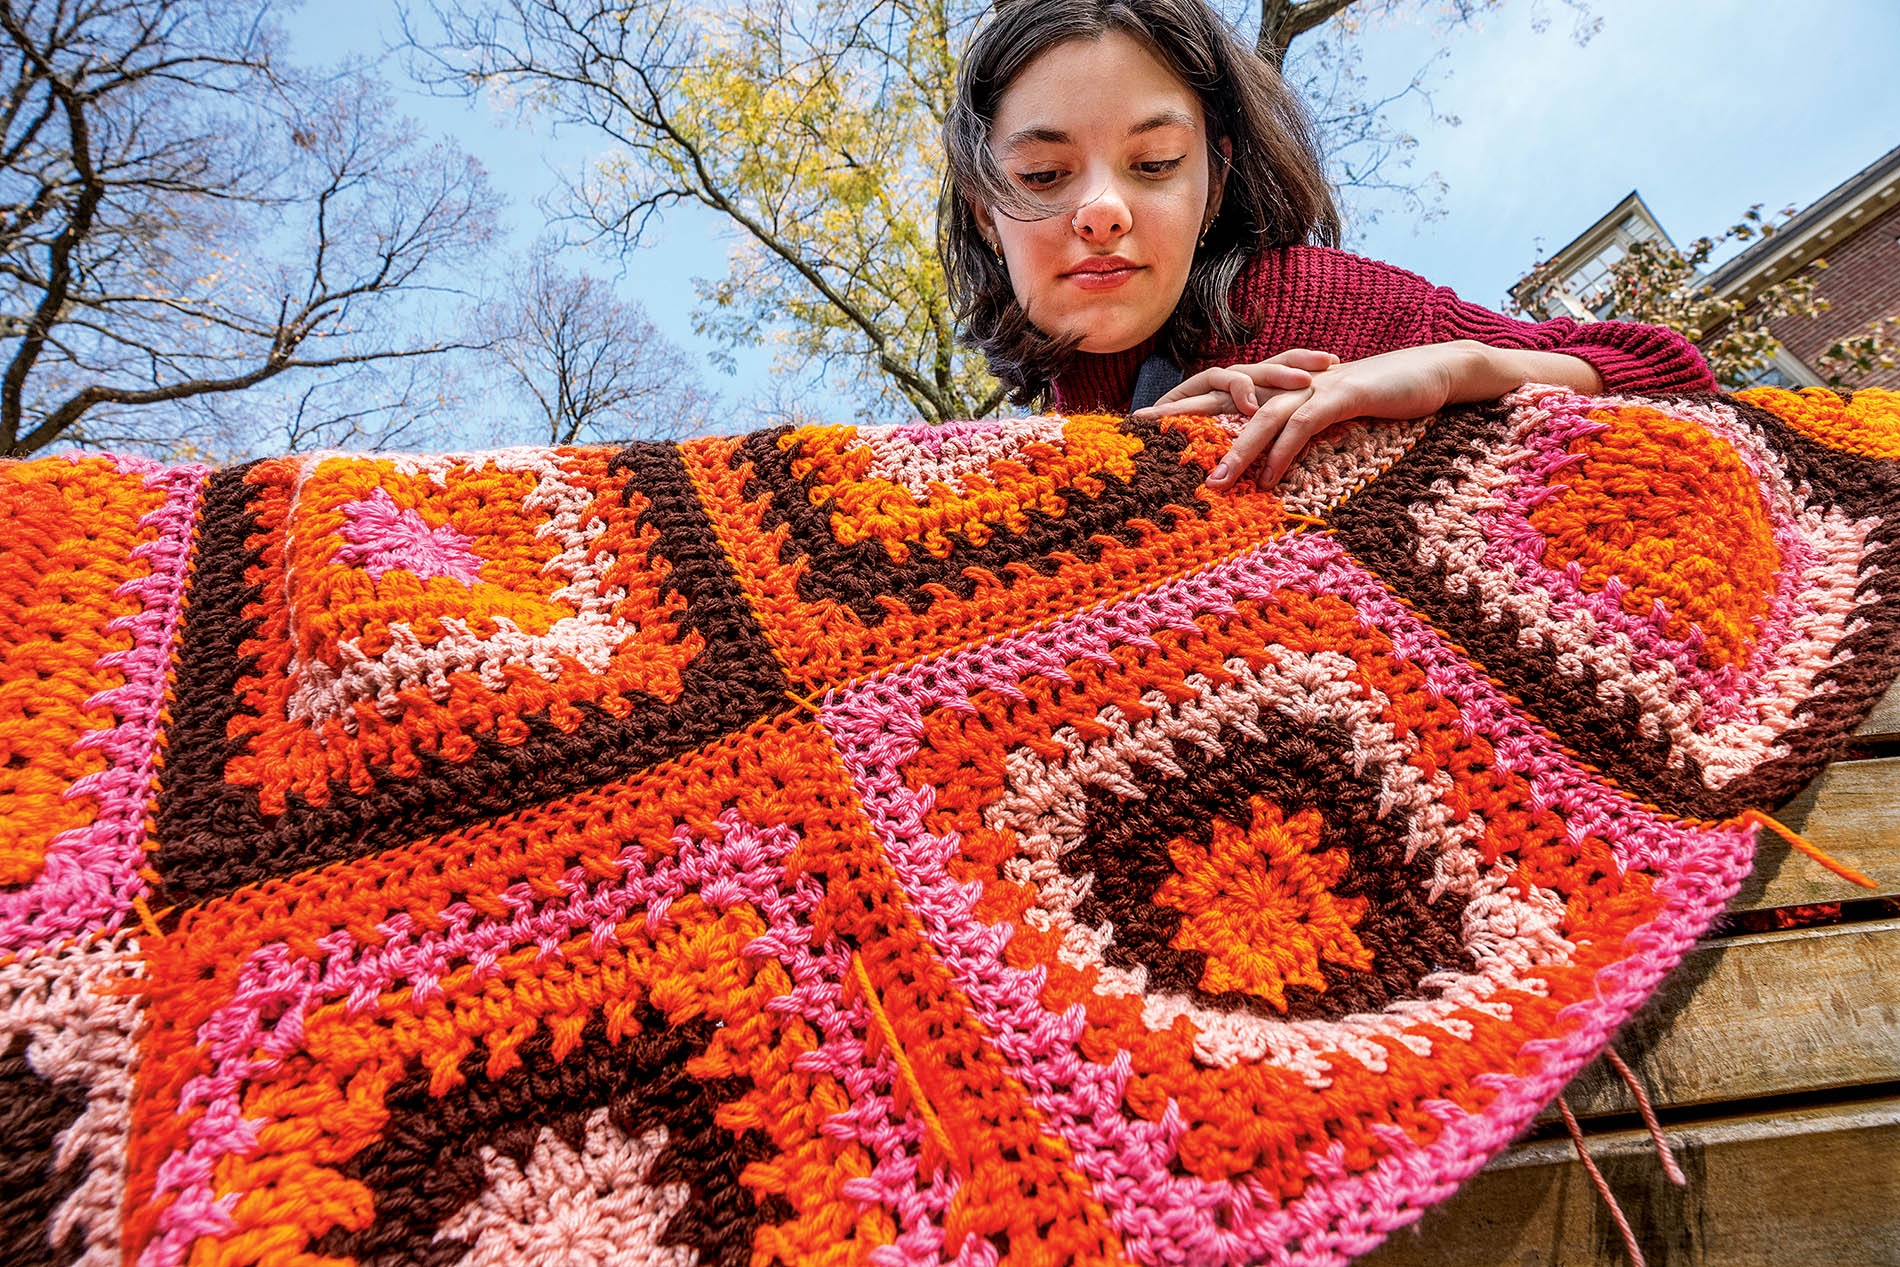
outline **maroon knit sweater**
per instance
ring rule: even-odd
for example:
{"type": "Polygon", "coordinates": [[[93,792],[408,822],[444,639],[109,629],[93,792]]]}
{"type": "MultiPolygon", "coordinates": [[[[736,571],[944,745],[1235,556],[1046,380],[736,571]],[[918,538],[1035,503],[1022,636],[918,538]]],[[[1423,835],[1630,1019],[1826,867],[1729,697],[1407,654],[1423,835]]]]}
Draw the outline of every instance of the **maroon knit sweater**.
{"type": "MultiPolygon", "coordinates": [[[[1350,361],[1411,346],[1468,339],[1496,347],[1562,353],[1587,362],[1599,373],[1605,392],[1666,393],[1716,390],[1716,384],[1697,348],[1671,330],[1614,320],[1585,324],[1564,317],[1539,323],[1520,321],[1466,301],[1406,270],[1328,247],[1298,246],[1261,251],[1237,279],[1234,292],[1238,311],[1259,321],[1259,333],[1245,345],[1211,344],[1196,363],[1182,368],[1189,374],[1210,366],[1257,362],[1297,346],[1328,352],[1350,361]]],[[[1125,412],[1131,403],[1137,372],[1158,341],[1153,337],[1136,347],[1110,354],[1076,353],[1053,384],[1057,409],[1125,412]]]]}

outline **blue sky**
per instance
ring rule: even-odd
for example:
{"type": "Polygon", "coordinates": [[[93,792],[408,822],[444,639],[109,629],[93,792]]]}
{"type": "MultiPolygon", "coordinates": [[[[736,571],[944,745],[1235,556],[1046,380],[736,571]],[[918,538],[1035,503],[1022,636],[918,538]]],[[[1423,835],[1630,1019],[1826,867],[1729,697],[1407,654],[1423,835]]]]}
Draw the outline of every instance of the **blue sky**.
{"type": "MultiPolygon", "coordinates": [[[[1496,306],[1539,251],[1555,250],[1636,187],[1678,243],[1727,227],[1750,203],[1805,205],[1900,141],[1900,77],[1894,74],[1894,50],[1900,49],[1900,5],[1888,0],[1815,0],[1795,5],[1726,0],[1591,0],[1602,30],[1585,48],[1568,39],[1569,10],[1542,0],[1550,30],[1534,33],[1532,0],[1513,0],[1477,31],[1460,31],[1433,89],[1437,110],[1463,120],[1456,128],[1433,123],[1417,108],[1398,117],[1419,139],[1413,170],[1439,173],[1448,184],[1443,217],[1422,226],[1394,212],[1356,238],[1355,249],[1418,272],[1474,301],[1496,306]]],[[[525,246],[543,227],[537,201],[556,187],[556,172],[585,162],[591,141],[580,133],[552,137],[478,103],[432,98],[406,85],[399,61],[386,66],[401,107],[432,133],[451,135],[488,167],[516,245],[525,246]]],[[[646,248],[626,258],[576,259],[576,263],[611,277],[677,342],[702,355],[712,348],[692,335],[693,279],[723,276],[728,240],[714,216],[685,207],[671,211],[646,248]]],[[[396,34],[395,6],[387,0],[329,0],[291,15],[292,54],[311,62],[378,53],[396,34]]],[[[1436,43],[1424,23],[1399,23],[1366,33],[1366,67],[1375,90],[1403,84],[1436,43]]],[[[708,384],[734,404],[768,395],[770,352],[739,352],[736,378],[707,370],[708,384]]],[[[815,413],[848,419],[849,402],[821,396],[809,402],[815,413]]]]}
{"type": "MultiPolygon", "coordinates": [[[[1547,251],[1559,248],[1635,187],[1678,243],[1728,227],[1750,203],[1806,205],[1900,142],[1900,79],[1893,71],[1900,43],[1900,7],[1889,0],[1815,0],[1798,6],[1729,0],[1595,0],[1603,30],[1581,50],[1560,35],[1564,15],[1553,6],[1553,30],[1540,37],[1529,32],[1528,5],[1513,5],[1483,32],[1459,39],[1437,105],[1464,120],[1460,127],[1422,130],[1416,166],[1440,171],[1449,185],[1445,218],[1416,233],[1403,223],[1380,225],[1363,245],[1364,252],[1415,270],[1473,300],[1496,306],[1535,254],[1540,236],[1547,251]]],[[[1388,32],[1377,43],[1379,57],[1396,56],[1399,32],[1388,32]]]]}

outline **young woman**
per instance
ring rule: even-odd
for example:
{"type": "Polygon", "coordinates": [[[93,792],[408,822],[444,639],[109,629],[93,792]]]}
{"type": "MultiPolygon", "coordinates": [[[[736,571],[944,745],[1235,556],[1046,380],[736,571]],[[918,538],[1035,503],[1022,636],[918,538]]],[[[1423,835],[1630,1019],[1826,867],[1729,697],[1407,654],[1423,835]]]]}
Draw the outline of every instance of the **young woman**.
{"type": "Polygon", "coordinates": [[[967,52],[945,128],[951,208],[945,263],[963,329],[1022,405],[1049,396],[1057,409],[1249,415],[1208,486],[1228,489],[1264,454],[1254,477],[1273,485],[1312,436],[1348,418],[1412,419],[1451,403],[1491,399],[1532,380],[1597,393],[1715,390],[1700,353],[1673,332],[1628,323],[1520,322],[1470,303],[1403,270],[1337,250],[1339,224],[1307,118],[1282,81],[1200,0],[1009,0],[999,4],[967,52]]]}

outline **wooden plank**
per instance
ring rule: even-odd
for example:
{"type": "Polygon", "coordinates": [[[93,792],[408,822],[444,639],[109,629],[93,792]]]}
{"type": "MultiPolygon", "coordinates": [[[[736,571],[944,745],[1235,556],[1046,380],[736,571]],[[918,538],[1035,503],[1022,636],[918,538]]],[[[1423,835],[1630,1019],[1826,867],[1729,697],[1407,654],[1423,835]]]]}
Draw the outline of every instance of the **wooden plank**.
{"type": "MultiPolygon", "coordinates": [[[[1703,1123],[1674,1130],[1670,1136],[1690,1182],[1678,1188],[1664,1177],[1647,1136],[1639,1131],[1593,1137],[1590,1150],[1618,1199],[1652,1267],[1889,1267],[1900,1262],[1900,1099],[1703,1123]]],[[[1450,1199],[1426,1212],[1414,1229],[1400,1229],[1378,1250],[1356,1261],[1356,1267],[1626,1267],[1625,1251],[1612,1221],[1568,1143],[1542,1142],[1509,1149],[1450,1199]]]]}
{"type": "Polygon", "coordinates": [[[1841,862],[1859,869],[1879,885],[1871,890],[1849,883],[1797,852],[1770,831],[1761,833],[1754,871],[1731,902],[1729,910],[1737,911],[1900,895],[1900,757],[1835,763],[1777,815],[1777,819],[1841,862]]]}
{"type": "Polygon", "coordinates": [[[1869,716],[1857,732],[1859,736],[1870,738],[1900,738],[1900,680],[1896,682],[1877,704],[1869,716]]]}
{"type": "MultiPolygon", "coordinates": [[[[1900,1079],[1900,919],[1715,940],[1692,951],[1651,1000],[1618,1034],[1616,1045],[1658,1106],[1677,1108],[1900,1079]]],[[[1622,1081],[1598,1062],[1579,1074],[1565,1093],[1579,1116],[1634,1112],[1635,1105],[1622,1081]]]]}

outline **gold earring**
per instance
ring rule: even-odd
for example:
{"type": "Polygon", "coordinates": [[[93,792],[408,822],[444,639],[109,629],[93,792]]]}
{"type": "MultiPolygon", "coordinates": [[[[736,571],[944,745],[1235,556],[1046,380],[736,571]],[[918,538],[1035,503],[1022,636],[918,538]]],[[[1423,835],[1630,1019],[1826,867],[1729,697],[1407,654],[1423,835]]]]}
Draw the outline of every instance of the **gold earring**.
{"type": "Polygon", "coordinates": [[[1208,234],[1211,230],[1212,224],[1211,220],[1203,226],[1197,242],[1197,249],[1205,245],[1208,234]]]}
{"type": "Polygon", "coordinates": [[[999,241],[990,242],[997,262],[1000,266],[1006,263],[1004,253],[999,241]]]}

